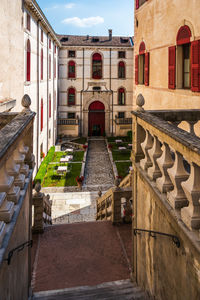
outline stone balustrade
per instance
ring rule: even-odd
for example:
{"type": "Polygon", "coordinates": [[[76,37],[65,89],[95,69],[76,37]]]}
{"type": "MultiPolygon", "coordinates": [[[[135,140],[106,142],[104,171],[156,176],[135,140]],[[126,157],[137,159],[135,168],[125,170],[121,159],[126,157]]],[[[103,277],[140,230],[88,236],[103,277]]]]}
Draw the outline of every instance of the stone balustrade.
{"type": "Polygon", "coordinates": [[[134,135],[132,157],[135,164],[139,164],[140,168],[155,185],[160,194],[165,195],[168,202],[175,211],[177,211],[185,225],[191,230],[199,230],[200,228],[200,165],[200,139],[194,133],[194,126],[200,119],[200,110],[189,110],[185,111],[181,110],[165,111],[144,111],[141,104],[137,111],[133,111],[133,131],[134,135]],[[186,131],[176,126],[184,121],[188,123],[190,130],[186,131]]]}
{"type": "Polygon", "coordinates": [[[50,199],[50,196],[40,192],[41,190],[41,186],[38,182],[35,187],[35,191],[36,191],[33,195],[34,216],[33,228],[32,229],[33,233],[43,233],[44,231],[45,225],[50,225],[52,224],[51,211],[51,207],[52,205],[49,199],[50,199]]]}
{"type": "Polygon", "coordinates": [[[97,214],[96,219],[99,220],[111,220],[113,224],[120,223],[122,222],[122,204],[130,199],[132,195],[132,188],[130,187],[119,187],[119,182],[120,181],[116,182],[116,187],[114,188],[109,189],[103,196],[100,190],[99,194],[99,198],[97,198],[97,214]]]}
{"type": "MultiPolygon", "coordinates": [[[[0,250],[2,246],[6,251],[6,248],[3,242],[5,235],[11,235],[11,226],[8,226],[15,214],[19,213],[19,206],[23,204],[23,199],[25,198],[27,189],[32,180],[32,169],[34,165],[34,158],[32,154],[33,150],[33,145],[32,141],[33,133],[33,122],[35,114],[28,109],[31,103],[29,98],[26,94],[22,100],[22,104],[25,108],[22,113],[6,113],[0,114],[0,123],[2,124],[0,132],[0,250]]],[[[10,241],[8,237],[6,241],[10,241]]]]}

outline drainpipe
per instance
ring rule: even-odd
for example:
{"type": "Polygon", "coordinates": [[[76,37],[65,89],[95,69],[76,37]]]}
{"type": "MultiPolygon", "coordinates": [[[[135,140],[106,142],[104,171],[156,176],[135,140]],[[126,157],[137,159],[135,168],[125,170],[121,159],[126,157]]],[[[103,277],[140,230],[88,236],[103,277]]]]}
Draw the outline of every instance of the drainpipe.
{"type": "Polygon", "coordinates": [[[112,125],[111,134],[113,137],[113,97],[112,82],[112,50],[110,47],[110,76],[109,80],[110,84],[110,90],[112,94],[112,125]]]}
{"type": "Polygon", "coordinates": [[[49,31],[47,34],[47,144],[46,153],[48,153],[48,145],[49,143],[48,144],[49,133],[48,135],[49,127],[49,31]]]}
{"type": "Polygon", "coordinates": [[[39,155],[38,151],[39,143],[39,134],[40,136],[39,127],[39,94],[40,86],[39,69],[39,56],[40,58],[39,49],[39,29],[40,19],[37,23],[37,106],[36,110],[37,114],[37,129],[36,146],[36,171],[38,171],[39,161],[39,155]]]}

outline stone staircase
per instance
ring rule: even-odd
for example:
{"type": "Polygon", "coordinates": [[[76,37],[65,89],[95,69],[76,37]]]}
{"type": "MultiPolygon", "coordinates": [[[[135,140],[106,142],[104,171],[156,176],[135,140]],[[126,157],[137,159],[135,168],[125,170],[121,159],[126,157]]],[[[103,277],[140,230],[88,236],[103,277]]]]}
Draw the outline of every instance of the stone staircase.
{"type": "Polygon", "coordinates": [[[72,288],[69,288],[61,290],[47,291],[35,293],[32,300],[91,300],[98,300],[96,299],[107,300],[107,299],[114,300],[148,300],[149,298],[145,292],[139,287],[128,279],[126,280],[122,280],[111,282],[102,283],[95,286],[84,286],[72,288]]]}

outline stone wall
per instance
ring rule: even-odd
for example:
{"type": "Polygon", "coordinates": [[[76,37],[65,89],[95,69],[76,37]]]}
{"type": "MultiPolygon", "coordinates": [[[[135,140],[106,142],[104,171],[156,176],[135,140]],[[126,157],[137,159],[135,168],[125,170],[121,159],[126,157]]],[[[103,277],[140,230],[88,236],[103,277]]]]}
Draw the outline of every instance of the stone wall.
{"type": "Polygon", "coordinates": [[[200,292],[200,252],[191,232],[188,231],[181,220],[177,221],[176,217],[172,209],[167,202],[165,196],[160,197],[153,182],[149,180],[136,164],[134,174],[134,222],[133,226],[137,228],[148,229],[172,234],[179,237],[180,241],[180,248],[177,248],[170,238],[164,236],[150,237],[148,233],[142,233],[134,237],[134,271],[138,284],[151,293],[156,299],[163,300],[173,300],[182,299],[187,300],[194,299],[198,299],[200,292]]]}

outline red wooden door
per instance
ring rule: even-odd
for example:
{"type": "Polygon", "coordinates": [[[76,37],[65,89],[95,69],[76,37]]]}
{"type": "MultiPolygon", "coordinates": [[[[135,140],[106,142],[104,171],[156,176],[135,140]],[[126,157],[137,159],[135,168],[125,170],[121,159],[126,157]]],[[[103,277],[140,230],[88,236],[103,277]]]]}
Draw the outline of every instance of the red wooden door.
{"type": "Polygon", "coordinates": [[[102,136],[105,132],[105,108],[104,104],[99,101],[95,101],[90,104],[89,109],[88,128],[88,134],[89,136],[96,135],[100,135],[102,136]]]}

